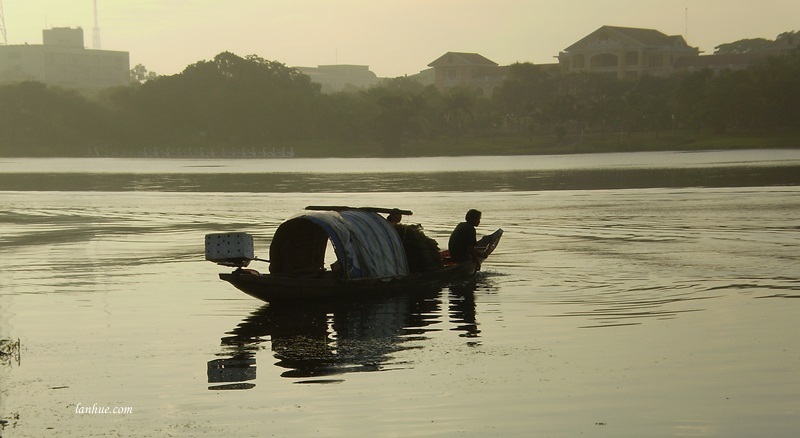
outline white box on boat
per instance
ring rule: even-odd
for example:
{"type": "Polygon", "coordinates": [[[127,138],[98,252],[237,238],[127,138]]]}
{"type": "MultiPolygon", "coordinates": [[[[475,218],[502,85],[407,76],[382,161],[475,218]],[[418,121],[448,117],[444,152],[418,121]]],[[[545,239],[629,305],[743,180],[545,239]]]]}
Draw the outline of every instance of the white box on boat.
{"type": "Polygon", "coordinates": [[[221,233],[207,234],[205,238],[205,256],[206,260],[219,263],[231,262],[245,260],[251,260],[255,259],[254,252],[253,236],[243,232],[234,232],[230,233],[221,233]]]}

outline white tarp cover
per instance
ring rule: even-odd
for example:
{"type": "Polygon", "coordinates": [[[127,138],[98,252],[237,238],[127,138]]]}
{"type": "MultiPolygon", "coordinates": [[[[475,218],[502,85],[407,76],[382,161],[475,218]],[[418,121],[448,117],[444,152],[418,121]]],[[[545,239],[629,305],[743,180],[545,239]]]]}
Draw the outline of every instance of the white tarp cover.
{"type": "Polygon", "coordinates": [[[325,229],[331,239],[338,259],[342,264],[348,278],[380,278],[402,276],[409,274],[406,256],[398,233],[388,221],[376,213],[356,210],[347,210],[339,212],[331,211],[307,212],[295,217],[309,220],[325,229]]]}

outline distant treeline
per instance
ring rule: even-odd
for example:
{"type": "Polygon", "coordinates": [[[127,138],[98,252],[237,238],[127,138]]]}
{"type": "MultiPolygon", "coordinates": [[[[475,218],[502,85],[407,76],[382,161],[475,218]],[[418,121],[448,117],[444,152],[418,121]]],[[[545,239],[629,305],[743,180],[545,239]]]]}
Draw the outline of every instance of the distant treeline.
{"type": "Polygon", "coordinates": [[[366,91],[323,94],[320,86],[295,69],[255,56],[240,57],[225,51],[209,61],[196,62],[177,75],[152,77],[147,81],[89,96],[32,82],[0,86],[0,156],[138,156],[153,151],[183,151],[187,155],[217,151],[218,156],[236,156],[239,151],[258,151],[262,154],[290,150],[299,156],[404,155],[404,146],[416,140],[442,139],[457,148],[460,139],[470,136],[552,136],[554,143],[574,134],[655,132],[684,129],[769,131],[800,128],[800,54],[769,58],[745,70],[714,72],[706,70],[667,77],[646,76],[630,82],[599,74],[567,74],[526,63],[510,65],[506,80],[489,99],[466,87],[442,91],[407,78],[394,78],[366,91]]]}

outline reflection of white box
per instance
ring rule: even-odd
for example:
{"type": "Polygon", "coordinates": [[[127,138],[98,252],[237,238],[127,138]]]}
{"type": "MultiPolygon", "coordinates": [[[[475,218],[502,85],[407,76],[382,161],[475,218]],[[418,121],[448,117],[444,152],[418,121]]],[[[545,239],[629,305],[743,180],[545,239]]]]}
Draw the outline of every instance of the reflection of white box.
{"type": "MultiPolygon", "coordinates": [[[[255,259],[254,252],[253,236],[243,232],[235,232],[231,233],[223,233],[207,234],[205,238],[205,256],[206,260],[223,264],[233,264],[238,265],[245,261],[249,263],[249,261],[255,259]]],[[[243,266],[248,265],[245,262],[243,266]]]]}

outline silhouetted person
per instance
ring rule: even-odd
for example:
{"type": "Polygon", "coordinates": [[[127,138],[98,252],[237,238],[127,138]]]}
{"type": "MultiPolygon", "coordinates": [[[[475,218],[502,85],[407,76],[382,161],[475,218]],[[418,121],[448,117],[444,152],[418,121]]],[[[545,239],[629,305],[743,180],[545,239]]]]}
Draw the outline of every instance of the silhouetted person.
{"type": "Polygon", "coordinates": [[[465,222],[458,224],[452,233],[449,240],[448,247],[451,259],[455,262],[460,263],[472,259],[480,268],[481,257],[475,247],[477,239],[476,227],[480,224],[482,212],[472,209],[467,212],[465,218],[465,222]]]}
{"type": "Polygon", "coordinates": [[[396,225],[400,223],[402,219],[402,215],[399,210],[395,209],[387,216],[387,219],[391,224],[396,225]]]}

